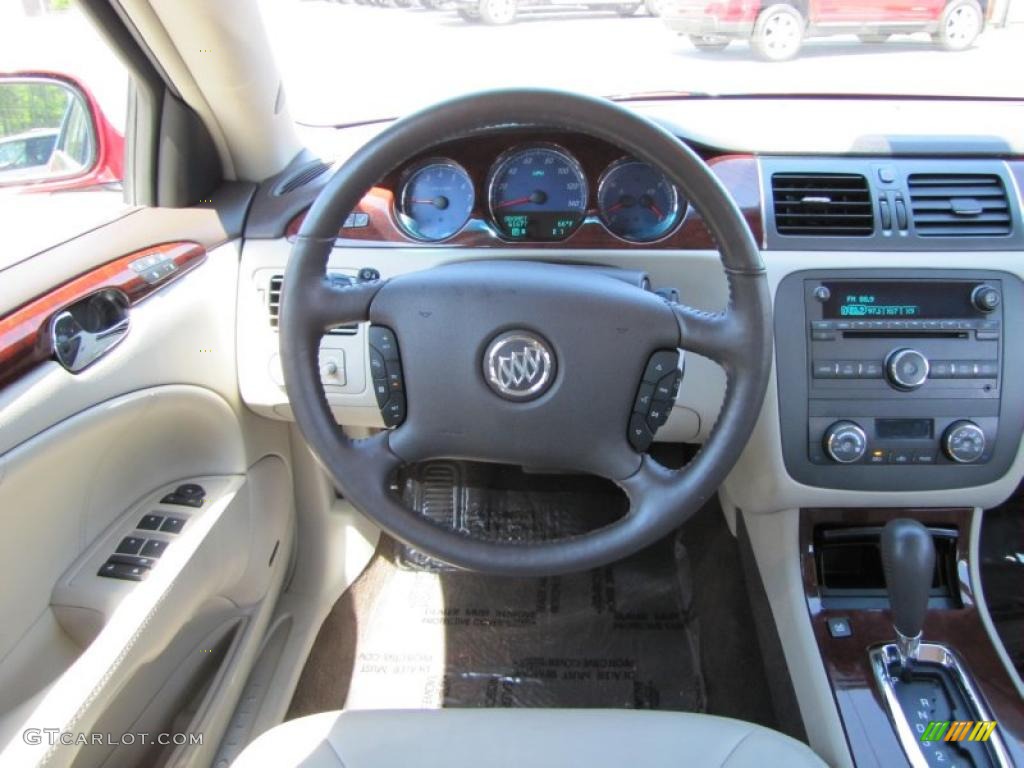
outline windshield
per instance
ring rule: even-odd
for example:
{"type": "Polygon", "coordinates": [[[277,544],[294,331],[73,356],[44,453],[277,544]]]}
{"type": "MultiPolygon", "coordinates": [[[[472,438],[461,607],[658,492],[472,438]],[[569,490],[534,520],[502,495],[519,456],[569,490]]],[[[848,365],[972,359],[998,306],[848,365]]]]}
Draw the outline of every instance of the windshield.
{"type": "Polygon", "coordinates": [[[794,5],[755,1],[649,0],[582,1],[552,0],[360,0],[347,3],[318,0],[261,0],[267,31],[277,55],[293,116],[300,122],[315,125],[345,124],[404,115],[413,109],[466,92],[498,87],[545,86],[604,96],[763,94],[843,94],[983,97],[1022,97],[1021,50],[1024,39],[1024,0],[802,0],[794,5]]]}

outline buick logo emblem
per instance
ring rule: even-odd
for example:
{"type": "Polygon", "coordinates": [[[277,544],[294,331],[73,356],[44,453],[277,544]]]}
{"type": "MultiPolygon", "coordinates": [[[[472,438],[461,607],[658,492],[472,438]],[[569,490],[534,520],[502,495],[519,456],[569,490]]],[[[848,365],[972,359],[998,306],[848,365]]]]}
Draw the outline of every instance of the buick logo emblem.
{"type": "Polygon", "coordinates": [[[496,393],[510,400],[525,401],[538,397],[548,389],[555,375],[555,358],[547,344],[539,337],[527,331],[510,331],[495,338],[487,348],[484,358],[484,371],[487,382],[496,393]]]}

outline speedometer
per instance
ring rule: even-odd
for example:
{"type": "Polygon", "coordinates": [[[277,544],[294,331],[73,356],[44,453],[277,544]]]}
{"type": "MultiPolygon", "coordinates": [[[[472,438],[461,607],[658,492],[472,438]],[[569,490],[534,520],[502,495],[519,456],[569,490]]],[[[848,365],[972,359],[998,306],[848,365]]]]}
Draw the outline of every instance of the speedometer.
{"type": "Polygon", "coordinates": [[[569,153],[556,145],[539,144],[512,149],[498,160],[491,172],[488,184],[490,209],[493,221],[503,235],[515,240],[546,241],[563,239],[573,232],[584,219],[588,200],[587,181],[580,165],[569,153]]]}

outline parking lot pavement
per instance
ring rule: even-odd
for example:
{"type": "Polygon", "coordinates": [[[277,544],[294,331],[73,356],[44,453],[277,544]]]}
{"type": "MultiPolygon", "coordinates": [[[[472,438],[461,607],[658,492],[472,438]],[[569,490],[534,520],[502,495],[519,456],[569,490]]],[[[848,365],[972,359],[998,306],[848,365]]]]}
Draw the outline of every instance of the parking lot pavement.
{"type": "Polygon", "coordinates": [[[862,44],[853,36],[808,40],[797,59],[779,64],[755,60],[746,42],[735,42],[722,53],[699,53],[687,39],[674,34],[659,20],[642,14],[625,18],[606,11],[547,12],[524,15],[512,25],[493,27],[466,22],[452,10],[428,11],[418,7],[403,9],[334,3],[321,0],[261,0],[284,73],[293,115],[307,122],[328,123],[396,115],[464,91],[511,86],[549,86],[605,95],[658,91],[813,93],[943,94],[1002,96],[1024,96],[1018,65],[1024,37],[1024,26],[987,30],[972,49],[957,54],[938,50],[927,35],[900,35],[881,45],[862,44]]]}

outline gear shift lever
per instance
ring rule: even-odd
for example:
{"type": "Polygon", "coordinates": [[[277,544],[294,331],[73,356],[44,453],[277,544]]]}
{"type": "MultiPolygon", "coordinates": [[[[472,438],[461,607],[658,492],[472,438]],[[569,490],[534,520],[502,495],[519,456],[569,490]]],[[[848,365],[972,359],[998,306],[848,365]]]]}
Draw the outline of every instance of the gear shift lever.
{"type": "Polygon", "coordinates": [[[897,634],[897,646],[902,664],[905,669],[917,656],[934,573],[935,551],[932,536],[921,522],[909,519],[894,519],[885,524],[881,537],[881,555],[886,584],[890,600],[892,621],[897,634]]]}

